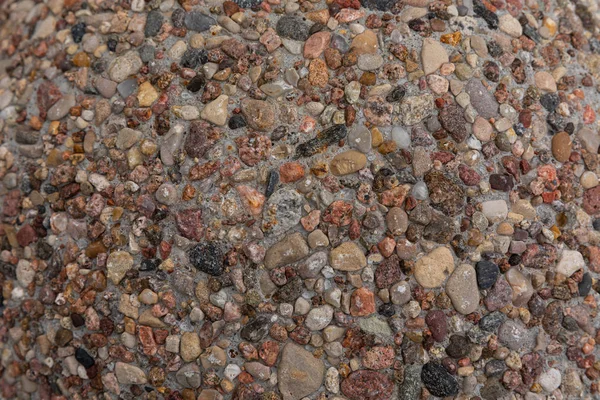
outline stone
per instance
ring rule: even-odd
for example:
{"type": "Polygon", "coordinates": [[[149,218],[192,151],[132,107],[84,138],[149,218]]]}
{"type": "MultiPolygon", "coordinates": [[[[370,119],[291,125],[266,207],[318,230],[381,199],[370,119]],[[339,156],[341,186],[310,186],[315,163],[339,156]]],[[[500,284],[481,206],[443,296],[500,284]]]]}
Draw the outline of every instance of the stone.
{"type": "Polygon", "coordinates": [[[109,76],[111,80],[119,83],[122,82],[131,76],[137,74],[143,65],[142,61],[137,51],[130,51],[117,58],[113,61],[109,67],[109,76]]]}
{"type": "Polygon", "coordinates": [[[228,114],[227,109],[229,98],[227,95],[221,95],[206,105],[200,113],[200,117],[216,125],[223,126],[226,124],[228,114]]]}
{"type": "Polygon", "coordinates": [[[184,332],[181,337],[180,344],[180,353],[181,357],[184,362],[192,362],[196,360],[200,355],[202,351],[200,343],[200,339],[197,333],[193,332],[184,332]]]}
{"type": "Polygon", "coordinates": [[[120,384],[127,385],[143,385],[147,383],[147,378],[145,372],[141,369],[139,367],[121,362],[117,361],[115,365],[115,373],[117,380],[120,384]]]}
{"type": "Polygon", "coordinates": [[[523,30],[521,25],[519,21],[510,14],[506,13],[498,18],[498,26],[501,31],[515,38],[519,38],[523,34],[523,30]]]}
{"type": "Polygon", "coordinates": [[[559,162],[564,163],[568,161],[570,157],[572,148],[572,141],[570,135],[566,132],[560,132],[552,137],[551,147],[552,153],[555,159],[559,162]]]}
{"type": "Polygon", "coordinates": [[[306,318],[305,323],[306,327],[313,331],[319,331],[323,329],[329,325],[333,317],[334,309],[329,305],[325,305],[320,307],[314,308],[310,310],[306,318]]]}
{"type": "Polygon", "coordinates": [[[162,13],[158,10],[151,10],[147,15],[146,20],[146,24],[144,29],[144,33],[146,37],[151,37],[156,36],[159,32],[162,26],[163,22],[163,18],[162,13]]]}
{"type": "Polygon", "coordinates": [[[516,351],[530,350],[534,347],[535,343],[536,332],[533,330],[529,330],[520,320],[512,320],[508,319],[500,327],[498,333],[498,338],[499,342],[505,345],[510,349],[516,351]]]}
{"type": "Polygon", "coordinates": [[[377,371],[359,370],[352,373],[342,382],[341,389],[342,393],[350,400],[375,400],[391,398],[394,387],[393,381],[386,375],[377,371]]]}
{"type": "Polygon", "coordinates": [[[454,259],[452,254],[448,248],[444,247],[438,247],[422,257],[416,262],[414,276],[418,283],[427,289],[441,287],[447,278],[454,270],[454,259]]]}
{"type": "Polygon", "coordinates": [[[392,207],[389,211],[386,216],[386,224],[389,231],[395,236],[399,236],[403,234],[407,231],[408,227],[408,216],[402,208],[398,207],[392,207]]]}
{"type": "Polygon", "coordinates": [[[119,131],[116,142],[116,147],[121,150],[126,150],[138,143],[142,135],[142,132],[129,128],[124,128],[119,131]]]}
{"type": "Polygon", "coordinates": [[[366,258],[363,251],[353,242],[345,242],[331,250],[329,256],[331,267],[340,271],[359,271],[367,265],[366,258]]]}
{"type": "Polygon", "coordinates": [[[513,305],[517,307],[521,307],[527,305],[527,304],[534,292],[531,282],[532,281],[517,269],[518,268],[513,267],[505,273],[505,277],[512,289],[512,301],[513,305]]]}
{"type": "Polygon", "coordinates": [[[266,269],[272,269],[284,265],[293,263],[306,257],[309,253],[309,249],[307,244],[301,233],[295,233],[287,236],[269,248],[266,253],[264,261],[266,269]]]}
{"type": "Polygon", "coordinates": [[[403,124],[408,126],[415,125],[431,115],[435,109],[433,96],[429,93],[425,93],[420,95],[406,97],[400,107],[400,112],[402,115],[402,120],[403,124]]]}
{"type": "Polygon", "coordinates": [[[361,152],[353,150],[349,150],[339,154],[334,157],[330,164],[330,169],[333,174],[339,176],[348,175],[357,172],[362,169],[366,166],[367,160],[366,156],[361,152]]]}
{"type": "Polygon", "coordinates": [[[309,28],[302,19],[291,15],[285,15],[280,18],[277,22],[276,27],[276,31],[279,36],[290,39],[305,42],[309,37],[309,28]]]}
{"type": "Polygon", "coordinates": [[[468,132],[466,128],[467,125],[464,117],[464,113],[461,107],[455,104],[450,104],[442,109],[438,117],[442,125],[450,134],[457,143],[463,142],[468,136],[468,132]]]}
{"type": "Polygon", "coordinates": [[[299,223],[302,216],[302,208],[304,204],[304,199],[296,190],[284,187],[274,192],[267,201],[264,208],[263,215],[262,230],[269,235],[279,235],[285,233],[291,228],[299,223]]]}
{"type": "Polygon", "coordinates": [[[458,185],[439,171],[431,171],[425,175],[424,181],[426,182],[429,193],[429,197],[434,208],[436,208],[446,215],[450,216],[454,216],[458,214],[462,211],[465,201],[463,188],[458,185]]]}
{"type": "Polygon", "coordinates": [[[284,400],[300,400],[304,397],[314,393],[322,385],[325,373],[325,365],[320,359],[315,357],[303,348],[293,343],[288,342],[283,349],[280,362],[278,368],[278,386],[284,400]]]}
{"type": "Polygon", "coordinates": [[[534,78],[536,86],[541,90],[547,92],[557,92],[557,86],[556,82],[553,77],[549,72],[543,71],[539,71],[535,73],[534,78]]]}
{"type": "Polygon", "coordinates": [[[117,286],[125,276],[125,275],[133,266],[134,261],[132,256],[128,253],[124,251],[117,251],[109,254],[106,265],[107,267],[107,277],[117,286]]]}
{"type": "Polygon", "coordinates": [[[305,43],[303,53],[304,57],[310,59],[315,59],[321,56],[325,49],[329,46],[331,38],[331,33],[327,31],[322,31],[311,35],[305,43]]]}
{"type": "Polygon", "coordinates": [[[470,97],[470,102],[480,116],[486,119],[494,118],[498,116],[498,103],[495,98],[485,87],[479,79],[471,79],[465,86],[465,91],[470,97]]]}
{"type": "Polygon", "coordinates": [[[560,387],[562,379],[561,372],[555,368],[551,368],[541,373],[538,378],[538,382],[542,388],[546,393],[551,393],[560,387]]]}
{"type": "Polygon", "coordinates": [[[374,54],[378,52],[379,46],[377,36],[372,30],[367,30],[355,36],[351,43],[350,47],[357,56],[364,54],[374,54]]]}
{"type": "MultiPolygon", "coordinates": [[[[367,154],[371,149],[372,136],[370,130],[363,126],[356,126],[349,130],[348,137],[348,142],[350,146],[363,153],[367,154]]],[[[348,89],[348,84],[346,87],[346,94],[348,89]]]]}
{"type": "Polygon", "coordinates": [[[461,314],[466,315],[476,311],[479,305],[479,291],[477,285],[476,271],[470,264],[460,264],[454,271],[446,283],[446,293],[451,299],[455,309],[461,314]]]}
{"type": "Polygon", "coordinates": [[[54,105],[48,109],[47,115],[47,119],[51,121],[55,121],[59,120],[68,115],[71,108],[76,106],[76,100],[74,94],[67,94],[54,103],[54,105]]]}
{"type": "Polygon", "coordinates": [[[507,218],[508,212],[508,207],[505,200],[490,200],[481,203],[482,208],[482,212],[488,220],[492,223],[498,222],[503,220],[507,218]]]}
{"type": "Polygon", "coordinates": [[[192,11],[185,14],[184,22],[187,29],[192,31],[199,32],[203,32],[209,30],[211,26],[217,25],[216,21],[211,17],[206,15],[199,11],[192,11]]]}
{"type": "Polygon", "coordinates": [[[425,75],[428,75],[435,72],[445,63],[449,63],[449,58],[447,53],[445,49],[439,42],[432,38],[425,38],[423,41],[423,45],[421,49],[421,58],[425,75]]]}
{"type": "Polygon", "coordinates": [[[351,297],[350,304],[350,314],[353,316],[361,316],[361,317],[370,315],[375,312],[375,301],[374,294],[367,287],[363,287],[354,291],[351,297]]]}
{"type": "Polygon", "coordinates": [[[382,56],[378,54],[363,54],[358,57],[357,67],[364,71],[373,71],[379,69],[383,65],[384,61],[382,56]]]}
{"type": "Polygon", "coordinates": [[[241,105],[242,112],[249,126],[254,129],[261,131],[266,131],[272,128],[275,123],[275,112],[270,103],[261,100],[247,99],[242,100],[241,105]]]}
{"type": "Polygon", "coordinates": [[[580,269],[584,269],[586,265],[582,254],[578,251],[564,249],[562,253],[559,261],[556,266],[555,271],[569,278],[574,273],[580,269]]]}
{"type": "Polygon", "coordinates": [[[445,397],[457,395],[459,390],[459,385],[455,378],[441,365],[431,361],[424,365],[421,372],[421,379],[424,385],[433,396],[440,397],[445,397]]]}
{"type": "Polygon", "coordinates": [[[224,265],[224,256],[222,246],[215,242],[207,242],[205,243],[199,243],[188,251],[188,257],[191,264],[200,271],[213,276],[219,276],[223,273],[224,265]]]}
{"type": "Polygon", "coordinates": [[[499,267],[494,263],[487,260],[483,260],[476,263],[477,283],[480,289],[489,289],[494,285],[497,280],[500,273],[499,267]]]}
{"type": "Polygon", "coordinates": [[[140,107],[148,107],[152,105],[158,98],[158,93],[149,81],[146,81],[139,86],[138,90],[137,97],[140,107]]]}

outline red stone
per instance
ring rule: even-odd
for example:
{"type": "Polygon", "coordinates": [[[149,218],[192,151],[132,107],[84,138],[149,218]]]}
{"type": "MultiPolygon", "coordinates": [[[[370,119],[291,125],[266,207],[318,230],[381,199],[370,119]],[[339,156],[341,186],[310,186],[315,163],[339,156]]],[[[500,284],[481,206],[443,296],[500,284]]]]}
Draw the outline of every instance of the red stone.
{"type": "Polygon", "coordinates": [[[33,242],[37,239],[37,235],[35,231],[31,225],[26,224],[17,232],[16,237],[18,244],[23,247],[27,246],[33,242]]]}
{"type": "Polygon", "coordinates": [[[343,394],[351,400],[374,400],[391,399],[394,386],[393,382],[387,375],[374,371],[360,370],[352,373],[342,382],[341,387],[343,394]]]}
{"type": "Polygon", "coordinates": [[[179,231],[183,236],[191,240],[200,241],[203,235],[202,212],[200,209],[189,209],[178,211],[175,216],[176,224],[179,231]]]}
{"type": "Polygon", "coordinates": [[[328,208],[324,211],[323,220],[324,222],[328,222],[334,224],[338,226],[345,226],[350,224],[352,218],[352,214],[353,206],[349,203],[341,200],[337,200],[330,204],[328,208]]]}
{"type": "Polygon", "coordinates": [[[286,183],[295,182],[301,179],[305,176],[305,167],[298,162],[288,162],[281,165],[279,170],[280,174],[280,179],[282,183],[286,183]]]}
{"type": "Polygon", "coordinates": [[[354,291],[351,297],[351,301],[350,312],[352,316],[366,316],[375,313],[375,301],[374,294],[367,287],[363,287],[354,291]]]}
{"type": "Polygon", "coordinates": [[[362,362],[365,367],[370,369],[377,370],[385,369],[391,367],[394,361],[395,354],[394,349],[390,346],[376,346],[367,351],[364,356],[362,362]]]}

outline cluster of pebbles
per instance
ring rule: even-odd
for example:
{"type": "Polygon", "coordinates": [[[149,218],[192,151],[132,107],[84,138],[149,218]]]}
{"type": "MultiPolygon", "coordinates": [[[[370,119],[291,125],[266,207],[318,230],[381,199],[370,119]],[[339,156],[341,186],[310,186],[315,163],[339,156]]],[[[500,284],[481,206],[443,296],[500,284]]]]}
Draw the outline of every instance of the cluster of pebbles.
{"type": "Polygon", "coordinates": [[[597,399],[600,395],[600,319],[597,314],[600,286],[600,165],[600,6],[595,0],[88,0],[5,0],[0,3],[0,399],[368,400],[449,398],[462,399],[597,399]]]}

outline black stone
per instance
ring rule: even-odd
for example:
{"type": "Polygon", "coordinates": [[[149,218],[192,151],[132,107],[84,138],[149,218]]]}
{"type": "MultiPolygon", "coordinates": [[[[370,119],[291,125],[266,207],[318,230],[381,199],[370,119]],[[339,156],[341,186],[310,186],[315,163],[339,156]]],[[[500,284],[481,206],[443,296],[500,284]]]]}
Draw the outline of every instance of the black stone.
{"type": "Polygon", "coordinates": [[[421,373],[421,379],[424,385],[432,395],[439,397],[444,397],[458,395],[459,387],[457,380],[441,365],[433,362],[429,362],[423,366],[421,373]]]}
{"type": "Polygon", "coordinates": [[[523,34],[528,37],[532,40],[539,43],[541,41],[541,37],[535,29],[529,25],[524,25],[523,28],[523,34]]]}
{"type": "Polygon", "coordinates": [[[379,307],[378,312],[381,315],[385,317],[392,317],[395,313],[395,308],[393,304],[389,303],[384,303],[379,307]]]}
{"type": "Polygon", "coordinates": [[[326,30],[327,28],[326,26],[320,23],[315,23],[310,27],[309,31],[309,35],[313,35],[315,33],[326,30]]]}
{"type": "Polygon", "coordinates": [[[95,365],[95,361],[94,360],[83,348],[80,347],[76,349],[75,353],[75,357],[78,362],[87,369],[95,365]]]}
{"type": "Polygon", "coordinates": [[[73,39],[74,43],[79,43],[81,42],[83,37],[86,32],[86,24],[83,22],[81,22],[76,24],[71,28],[71,32],[73,39]]]}
{"type": "Polygon", "coordinates": [[[199,74],[198,74],[190,80],[186,88],[188,90],[191,92],[195,93],[197,92],[205,86],[206,82],[205,77],[199,74]]]}
{"type": "Polygon", "coordinates": [[[215,242],[199,243],[188,251],[188,256],[192,265],[199,270],[213,276],[218,276],[222,275],[224,266],[224,261],[223,263],[224,256],[222,248],[215,242]]]}
{"type": "Polygon", "coordinates": [[[285,137],[289,134],[289,129],[287,126],[281,125],[274,129],[272,133],[271,134],[271,139],[272,141],[276,141],[281,139],[285,137]]]}
{"type": "Polygon", "coordinates": [[[565,121],[564,117],[563,117],[557,113],[549,113],[547,117],[547,122],[551,129],[551,131],[555,133],[563,131],[566,125],[567,121],[565,121]]]}
{"type": "Polygon", "coordinates": [[[275,170],[271,170],[268,177],[267,184],[265,192],[265,196],[268,198],[273,194],[279,181],[279,173],[275,170]]]}
{"type": "Polygon", "coordinates": [[[470,348],[469,341],[465,336],[457,335],[452,335],[450,338],[450,343],[446,349],[446,353],[451,357],[457,359],[464,357],[468,354],[470,348]]]}
{"type": "Polygon", "coordinates": [[[399,102],[402,101],[406,94],[406,88],[403,86],[398,86],[392,90],[386,97],[386,101],[391,103],[395,102],[399,102]]]}
{"type": "Polygon", "coordinates": [[[587,273],[587,272],[583,274],[582,280],[578,285],[579,296],[587,296],[591,289],[592,285],[592,279],[589,273],[587,273]]]}
{"type": "Polygon", "coordinates": [[[216,21],[211,17],[204,14],[198,11],[193,11],[186,14],[184,20],[185,25],[188,30],[199,32],[203,32],[209,30],[211,26],[216,25],[216,21]]]}
{"type": "Polygon", "coordinates": [[[141,262],[139,270],[142,271],[152,271],[157,269],[159,264],[160,264],[159,260],[155,259],[145,259],[141,262]]]}
{"type": "Polygon", "coordinates": [[[76,313],[72,313],[71,316],[72,323],[74,327],[80,327],[84,325],[85,321],[83,317],[81,315],[76,313]]]}
{"type": "Polygon", "coordinates": [[[485,20],[489,28],[495,30],[498,28],[499,19],[497,15],[486,8],[481,1],[475,0],[473,3],[473,10],[475,14],[485,20]]]}
{"type": "Polygon", "coordinates": [[[487,289],[492,287],[495,283],[500,273],[499,267],[494,263],[490,261],[485,260],[483,261],[479,261],[476,265],[477,282],[480,289],[487,289]]]}
{"type": "Polygon", "coordinates": [[[542,95],[540,99],[540,103],[546,110],[550,112],[554,112],[558,106],[560,102],[560,100],[557,94],[552,93],[549,93],[542,95]]]}
{"type": "Polygon", "coordinates": [[[398,0],[360,0],[363,7],[373,10],[386,11],[392,11],[398,2],[398,0]]]}
{"type": "Polygon", "coordinates": [[[487,377],[496,377],[502,375],[502,374],[506,369],[506,365],[504,361],[500,360],[491,360],[486,364],[484,368],[484,372],[487,377]]]}
{"type": "Polygon", "coordinates": [[[256,318],[252,321],[247,324],[240,332],[240,336],[241,338],[250,342],[257,342],[263,339],[267,334],[270,328],[270,318],[266,316],[262,315],[256,318]]]}
{"type": "Polygon", "coordinates": [[[229,128],[234,130],[237,129],[245,127],[247,125],[243,115],[239,114],[235,114],[229,119],[228,124],[229,128]]]}
{"type": "Polygon", "coordinates": [[[489,54],[493,57],[496,58],[500,57],[503,53],[503,49],[502,48],[496,41],[492,40],[487,43],[487,45],[489,54]]]}
{"type": "Polygon", "coordinates": [[[301,295],[304,290],[304,284],[302,278],[298,276],[292,278],[273,295],[273,300],[280,303],[290,303],[295,301],[301,295]]]}
{"type": "Polygon", "coordinates": [[[466,16],[468,14],[469,8],[463,5],[459,5],[457,8],[457,9],[459,16],[466,16]]]}
{"type": "Polygon", "coordinates": [[[598,218],[594,220],[592,224],[594,229],[597,231],[600,231],[600,218],[598,218]]]}
{"type": "Polygon", "coordinates": [[[151,37],[155,36],[159,33],[163,23],[164,17],[163,19],[162,13],[158,10],[153,10],[148,13],[145,27],[144,32],[146,37],[151,37]]]}
{"type": "Polygon", "coordinates": [[[479,324],[480,329],[487,332],[496,332],[500,326],[506,319],[506,315],[499,311],[495,311],[491,313],[486,315],[480,319],[479,324]]]}
{"type": "Polygon", "coordinates": [[[527,306],[532,316],[537,317],[542,317],[544,314],[546,308],[545,303],[545,301],[536,293],[535,292],[528,302],[527,306]]]}
{"type": "Polygon", "coordinates": [[[511,175],[497,174],[491,174],[489,178],[490,187],[495,190],[506,192],[510,191],[514,187],[515,181],[514,183],[514,179],[511,175]]]}
{"type": "Polygon", "coordinates": [[[324,151],[327,146],[332,145],[338,142],[347,136],[347,129],[345,125],[334,125],[317,134],[317,137],[307,141],[301,144],[296,147],[295,158],[309,157],[321,152],[324,151]]]}
{"type": "Polygon", "coordinates": [[[185,24],[185,20],[186,12],[182,8],[178,8],[173,11],[173,12],[171,16],[171,20],[174,27],[177,28],[183,28],[185,24]]]}
{"type": "Polygon", "coordinates": [[[112,38],[107,41],[107,46],[109,50],[109,51],[114,52],[116,49],[116,45],[117,47],[118,42],[116,39],[112,38]]]}
{"type": "Polygon", "coordinates": [[[281,37],[299,41],[306,41],[310,35],[310,31],[308,25],[300,18],[293,16],[289,15],[285,15],[279,19],[276,25],[276,30],[277,34],[281,37]]]}
{"type": "Polygon", "coordinates": [[[207,51],[202,49],[189,49],[185,51],[185,52],[180,61],[180,65],[185,68],[189,68],[194,69],[200,65],[205,64],[208,60],[207,51]]]}
{"type": "Polygon", "coordinates": [[[233,0],[236,4],[242,8],[254,8],[259,6],[262,2],[262,0],[233,0]]]}

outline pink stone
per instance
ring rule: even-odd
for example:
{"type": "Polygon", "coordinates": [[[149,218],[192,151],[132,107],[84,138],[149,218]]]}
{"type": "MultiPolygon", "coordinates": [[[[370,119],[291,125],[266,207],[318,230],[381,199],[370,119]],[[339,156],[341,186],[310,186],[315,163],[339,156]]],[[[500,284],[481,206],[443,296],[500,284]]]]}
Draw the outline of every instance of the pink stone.
{"type": "Polygon", "coordinates": [[[316,33],[309,37],[304,46],[304,57],[307,58],[314,59],[319,57],[329,45],[331,37],[331,33],[326,31],[322,31],[316,33]]]}

